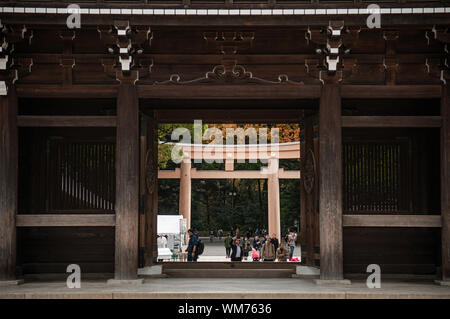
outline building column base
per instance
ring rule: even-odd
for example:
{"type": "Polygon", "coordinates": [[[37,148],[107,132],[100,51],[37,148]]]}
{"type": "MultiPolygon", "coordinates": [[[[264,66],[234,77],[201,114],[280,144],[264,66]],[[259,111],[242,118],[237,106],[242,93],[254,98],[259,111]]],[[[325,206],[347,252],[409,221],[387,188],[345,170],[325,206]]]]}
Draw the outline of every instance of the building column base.
{"type": "Polygon", "coordinates": [[[110,285],[141,285],[144,283],[144,279],[143,278],[140,278],[136,279],[128,279],[123,280],[119,279],[111,279],[107,280],[107,284],[110,285]]]}
{"type": "Polygon", "coordinates": [[[351,281],[347,279],[337,280],[330,280],[318,279],[314,279],[313,282],[317,285],[351,285],[351,281]]]}
{"type": "Polygon", "coordinates": [[[441,286],[450,286],[450,280],[435,280],[435,283],[441,286]]]}
{"type": "Polygon", "coordinates": [[[24,281],[23,279],[20,279],[16,280],[0,280],[0,286],[13,286],[20,285],[24,283],[24,281]]]}

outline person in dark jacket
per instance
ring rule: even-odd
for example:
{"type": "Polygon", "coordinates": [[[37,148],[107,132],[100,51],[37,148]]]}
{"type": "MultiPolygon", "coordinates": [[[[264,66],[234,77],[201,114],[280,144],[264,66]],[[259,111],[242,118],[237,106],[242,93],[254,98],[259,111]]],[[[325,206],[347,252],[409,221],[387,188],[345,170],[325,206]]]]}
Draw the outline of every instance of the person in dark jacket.
{"type": "Polygon", "coordinates": [[[274,246],[276,252],[279,247],[279,241],[275,233],[272,234],[271,242],[274,246]]]}
{"type": "Polygon", "coordinates": [[[231,261],[237,262],[241,262],[244,255],[244,249],[241,247],[239,238],[235,238],[234,243],[231,244],[231,261]]]}
{"type": "Polygon", "coordinates": [[[189,236],[189,240],[187,250],[187,256],[188,262],[192,262],[190,261],[196,262],[198,257],[198,250],[197,252],[198,244],[198,238],[194,233],[192,229],[189,229],[188,232],[189,236]]]}

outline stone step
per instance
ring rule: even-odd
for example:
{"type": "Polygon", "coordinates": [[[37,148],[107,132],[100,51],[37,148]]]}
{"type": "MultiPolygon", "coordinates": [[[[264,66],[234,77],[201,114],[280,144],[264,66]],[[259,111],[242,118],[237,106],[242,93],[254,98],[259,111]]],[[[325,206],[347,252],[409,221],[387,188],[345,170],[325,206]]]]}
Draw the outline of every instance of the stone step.
{"type": "Polygon", "coordinates": [[[295,269],[164,269],[163,273],[169,277],[176,278],[291,278],[294,273],[295,275],[295,269]]]}

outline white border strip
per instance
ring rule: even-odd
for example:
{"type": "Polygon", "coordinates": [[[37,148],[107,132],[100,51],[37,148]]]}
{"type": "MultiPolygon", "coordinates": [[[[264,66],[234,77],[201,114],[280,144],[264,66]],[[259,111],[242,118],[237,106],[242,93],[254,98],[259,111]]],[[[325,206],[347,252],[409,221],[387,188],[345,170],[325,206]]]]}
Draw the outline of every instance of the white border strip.
{"type": "MultiPolygon", "coordinates": [[[[199,15],[203,16],[210,15],[230,15],[234,16],[239,15],[245,16],[260,15],[344,15],[352,14],[365,15],[369,14],[367,9],[348,8],[334,9],[128,9],[90,8],[81,8],[81,14],[100,15],[165,15],[169,16],[180,15],[199,15]]],[[[384,14],[437,14],[450,13],[450,7],[438,7],[436,8],[381,8],[379,13],[384,14]]],[[[39,14],[68,14],[67,8],[44,8],[22,7],[0,7],[0,13],[16,13],[39,14]]]]}

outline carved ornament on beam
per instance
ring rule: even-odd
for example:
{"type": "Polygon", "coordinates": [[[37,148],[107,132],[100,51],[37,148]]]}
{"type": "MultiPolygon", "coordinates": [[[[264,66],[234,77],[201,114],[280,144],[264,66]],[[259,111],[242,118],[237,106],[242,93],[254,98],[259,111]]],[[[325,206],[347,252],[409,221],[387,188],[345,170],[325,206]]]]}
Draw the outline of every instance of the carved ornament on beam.
{"type": "Polygon", "coordinates": [[[221,61],[219,65],[214,66],[213,70],[206,73],[203,77],[191,80],[182,81],[180,75],[176,74],[171,75],[169,80],[154,83],[156,84],[176,84],[180,85],[193,84],[205,84],[209,83],[228,84],[288,84],[303,85],[303,82],[299,82],[291,81],[286,74],[279,74],[277,81],[273,81],[260,78],[253,76],[252,72],[246,70],[244,66],[238,64],[237,55],[237,51],[249,49],[252,45],[254,38],[254,32],[241,31],[243,32],[204,32],[204,38],[207,42],[207,46],[212,48],[222,55],[221,61]]]}
{"type": "Polygon", "coordinates": [[[98,30],[101,39],[107,48],[108,51],[113,57],[109,59],[102,59],[102,64],[106,74],[122,83],[135,83],[141,78],[149,77],[153,63],[153,59],[143,58],[139,57],[144,51],[145,44],[151,45],[153,35],[149,27],[134,27],[130,26],[129,21],[123,20],[115,21],[114,26],[106,27],[99,27],[98,30]]]}

